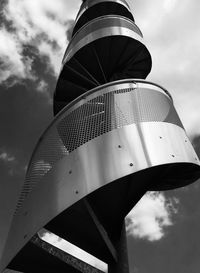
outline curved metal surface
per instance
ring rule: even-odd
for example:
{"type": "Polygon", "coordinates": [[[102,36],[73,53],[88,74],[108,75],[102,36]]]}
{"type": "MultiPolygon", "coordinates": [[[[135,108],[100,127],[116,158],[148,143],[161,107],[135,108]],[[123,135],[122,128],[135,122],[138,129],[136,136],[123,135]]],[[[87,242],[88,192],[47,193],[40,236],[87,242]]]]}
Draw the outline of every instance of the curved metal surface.
{"type": "Polygon", "coordinates": [[[75,22],[75,24],[78,20],[87,9],[92,7],[97,4],[104,2],[111,2],[120,4],[127,8],[131,13],[130,7],[126,1],[124,0],[92,0],[94,1],[89,0],[87,1],[85,1],[81,6],[76,18],[75,22]]]}
{"type": "Polygon", "coordinates": [[[140,187],[140,179],[134,180],[134,174],[139,175],[144,170],[156,170],[159,180],[152,185],[147,183],[146,188],[160,190],[178,187],[194,181],[200,176],[200,162],[189,140],[186,135],[181,122],[177,114],[170,97],[162,88],[149,82],[133,80],[129,82],[121,81],[100,87],[83,95],[64,109],[55,119],[45,132],[39,142],[30,161],[25,182],[17,205],[0,265],[0,271],[5,268],[14,256],[30,239],[37,231],[52,219],[82,198],[106,185],[116,185],[114,181],[131,175],[133,186],[140,187]]]}
{"type": "Polygon", "coordinates": [[[171,100],[173,103],[173,99],[168,91],[160,85],[159,84],[150,82],[150,81],[138,79],[121,79],[123,80],[112,81],[114,82],[109,82],[105,84],[92,89],[93,90],[90,90],[78,97],[66,105],[56,116],[54,120],[57,118],[59,118],[63,113],[64,112],[74,108],[74,105],[82,103],[82,99],[83,101],[87,96],[91,96],[91,98],[95,97],[95,93],[96,95],[98,91],[99,92],[101,93],[102,88],[106,88],[110,93],[113,89],[113,87],[114,85],[116,89],[131,88],[137,87],[138,85],[142,87],[144,86],[149,89],[153,89],[155,92],[156,90],[163,94],[168,96],[171,100]]]}
{"type": "Polygon", "coordinates": [[[120,16],[116,16],[106,15],[108,16],[103,16],[95,19],[91,21],[80,29],[74,36],[70,42],[66,50],[63,60],[63,65],[72,58],[73,55],[79,50],[88,44],[98,39],[109,36],[115,36],[117,35],[129,37],[143,43],[143,37],[141,32],[137,25],[132,21],[127,19],[120,16]]]}
{"type": "Polygon", "coordinates": [[[110,15],[97,18],[91,21],[79,30],[73,37],[69,44],[63,59],[62,68],[58,79],[54,96],[54,114],[61,110],[68,103],[87,91],[105,83],[116,80],[136,78],[145,79],[151,70],[152,64],[151,56],[148,50],[142,41],[142,34],[138,27],[130,20],[121,16],[112,16],[110,15]]]}
{"type": "Polygon", "coordinates": [[[100,0],[96,0],[94,1],[84,2],[80,9],[76,19],[75,21],[75,25],[73,29],[72,36],[84,25],[95,18],[102,16],[109,15],[116,15],[123,16],[133,21],[134,21],[134,19],[130,9],[126,2],[119,0],[112,0],[104,1],[100,0]]]}

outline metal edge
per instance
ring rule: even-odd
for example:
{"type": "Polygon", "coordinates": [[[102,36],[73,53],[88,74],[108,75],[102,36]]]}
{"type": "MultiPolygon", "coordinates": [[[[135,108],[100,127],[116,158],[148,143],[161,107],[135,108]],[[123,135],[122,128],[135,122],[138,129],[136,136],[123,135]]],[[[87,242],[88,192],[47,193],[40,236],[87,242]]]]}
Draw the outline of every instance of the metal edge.
{"type": "Polygon", "coordinates": [[[113,35],[123,35],[127,36],[131,35],[130,37],[140,41],[141,43],[143,37],[142,33],[138,26],[132,21],[122,16],[117,16],[105,15],[107,16],[102,16],[94,19],[89,22],[80,28],[73,37],[71,41],[69,43],[65,52],[62,63],[64,64],[66,61],[66,55],[70,53],[67,53],[72,50],[76,45],[76,44],[81,42],[84,45],[80,46],[82,47],[95,40],[107,36],[105,35],[103,35],[102,30],[105,29],[110,29],[111,33],[112,33],[112,28],[116,29],[114,34],[108,34],[106,35],[108,36],[113,35]],[[91,39],[92,35],[95,31],[91,32],[90,30],[91,26],[97,31],[96,36],[95,38],[91,39]],[[127,34],[126,31],[128,30],[135,35],[132,36],[131,34],[127,34]],[[122,27],[125,31],[121,32],[122,27]],[[104,24],[106,23],[107,25],[104,24]]]}
{"type": "Polygon", "coordinates": [[[127,9],[131,14],[131,10],[130,7],[126,1],[124,0],[97,0],[91,1],[92,0],[88,1],[87,1],[82,4],[75,20],[75,25],[79,19],[86,10],[96,5],[97,4],[104,2],[112,2],[120,4],[127,8],[127,9]]]}
{"type": "Polygon", "coordinates": [[[96,94],[97,92],[101,91],[106,88],[106,92],[111,92],[114,90],[116,90],[124,88],[147,88],[159,91],[168,97],[173,101],[173,99],[170,93],[165,88],[158,84],[148,81],[140,79],[121,79],[123,80],[118,80],[106,83],[96,87],[84,93],[66,105],[55,117],[55,118],[59,118],[60,115],[65,112],[76,104],[79,106],[78,102],[81,101],[82,103],[86,101],[86,96],[87,98],[89,95],[91,100],[93,97],[90,96],[90,95],[94,93],[96,94]]]}
{"type": "Polygon", "coordinates": [[[106,92],[111,92],[115,90],[117,90],[123,87],[124,88],[140,88],[140,83],[142,87],[145,87],[147,83],[149,87],[152,86],[157,88],[157,91],[161,92],[164,94],[173,101],[171,96],[169,92],[161,86],[157,84],[152,82],[139,79],[122,79],[124,80],[119,80],[107,83],[103,85],[94,88],[88,91],[75,99],[65,106],[55,117],[49,125],[44,131],[40,138],[39,139],[34,149],[28,165],[27,172],[28,173],[29,168],[31,165],[32,160],[35,155],[36,152],[44,137],[48,130],[50,130],[53,124],[58,122],[63,114],[67,112],[69,113],[76,108],[82,104],[86,102],[86,97],[90,96],[89,100],[90,99],[92,98],[91,95],[95,94],[102,91],[102,89],[106,89],[106,92]]]}
{"type": "Polygon", "coordinates": [[[117,36],[117,35],[129,37],[134,39],[142,43],[143,45],[142,39],[139,35],[134,32],[134,31],[127,28],[119,27],[107,27],[91,33],[86,36],[82,39],[76,44],[74,46],[72,43],[71,48],[69,48],[62,65],[64,66],[66,62],[68,62],[75,54],[77,52],[82,48],[87,45],[96,40],[99,39],[110,36],[117,36]]]}
{"type": "MultiPolygon", "coordinates": [[[[123,176],[120,175],[130,175],[142,170],[145,170],[149,168],[153,168],[161,165],[145,161],[145,163],[141,157],[139,162],[143,162],[143,164],[137,164],[138,166],[136,169],[131,165],[127,163],[132,162],[133,159],[131,154],[129,154],[126,158],[125,163],[123,159],[123,170],[123,171],[119,173],[112,170],[106,175],[106,179],[105,183],[101,184],[101,187],[107,185],[113,182],[117,179],[123,176]]],[[[94,151],[93,147],[97,143],[106,142],[102,139],[111,139],[115,139],[115,142],[113,144],[112,149],[114,149],[116,154],[118,154],[117,150],[116,149],[119,138],[124,140],[124,138],[125,137],[120,137],[121,134],[116,134],[116,131],[112,131],[112,133],[105,134],[102,138],[102,136],[92,140],[89,144],[92,152],[98,152],[99,150],[100,145],[97,145],[97,149],[94,151]]],[[[74,201],[73,204],[88,194],[100,188],[100,187],[97,187],[98,183],[98,180],[95,186],[91,188],[79,187],[83,184],[78,182],[75,186],[74,183],[69,183],[74,186],[72,186],[71,190],[73,190],[73,197],[74,201]],[[74,189],[76,189],[75,193],[74,189]]],[[[176,128],[176,131],[180,132],[180,135],[185,134],[185,131],[181,128],[172,124],[164,124],[164,127],[167,128],[171,127],[172,129],[176,128]]],[[[132,133],[132,127],[136,132],[137,130],[137,126],[135,125],[129,125],[131,126],[127,126],[125,132],[123,128],[119,129],[116,130],[120,130],[123,136],[124,132],[126,133],[126,132],[128,128],[128,133],[132,133]]],[[[61,186],[64,187],[65,182],[69,176],[68,171],[67,173],[65,168],[63,171],[66,173],[65,176],[62,181],[59,182],[59,194],[61,194],[61,186]]],[[[165,158],[169,161],[161,164],[162,165],[167,165],[171,163],[184,163],[184,161],[175,159],[171,157],[169,158],[165,158]]],[[[43,192],[46,192],[46,190],[53,182],[49,183],[48,174],[44,182],[43,180],[42,186],[43,192]]],[[[89,150],[88,149],[88,144],[86,144],[81,147],[78,153],[80,155],[78,156],[85,155],[85,149],[89,150]]],[[[27,214],[24,213],[24,208],[26,207],[25,205],[19,215],[15,216],[21,218],[27,217],[27,214]]],[[[32,199],[38,194],[33,193],[35,194],[31,194],[31,197],[25,201],[25,204],[30,204],[32,199]]],[[[83,169],[80,170],[79,175],[81,178],[81,182],[83,181],[82,178],[83,178],[82,173],[85,168],[87,168],[89,162],[87,162],[86,166],[83,166],[83,169]]],[[[90,180],[93,181],[93,175],[96,175],[96,171],[92,167],[93,173],[94,174],[91,174],[90,180]]],[[[24,245],[29,239],[30,234],[26,239],[24,236],[24,245]]],[[[187,163],[194,165],[199,165],[198,163],[190,162],[187,163]]],[[[85,161],[83,156],[83,159],[81,156],[81,162],[86,162],[85,161]]],[[[104,155],[106,151],[101,150],[102,155],[104,155]]],[[[87,159],[88,158],[91,160],[92,157],[87,155],[87,159]]],[[[63,164],[65,163],[66,166],[66,159],[64,160],[63,158],[63,164]]],[[[37,187],[36,192],[42,189],[37,187]]],[[[139,149],[144,148],[142,144],[139,149]]],[[[113,153],[108,153],[112,156],[113,157],[113,153]]],[[[118,159],[118,155],[117,158],[115,155],[114,159],[118,159]]],[[[146,156],[143,152],[143,157],[145,156],[146,159],[146,156]]],[[[126,149],[122,152],[126,153],[126,149]]],[[[71,156],[73,160],[73,155],[71,153],[71,156]]],[[[34,204],[34,208],[38,204],[34,204]]],[[[139,137],[139,140],[140,139],[139,135],[138,134],[137,138],[139,137]]],[[[76,162],[76,164],[79,164],[80,162],[76,162]]],[[[35,233],[36,229],[32,232],[35,233]]],[[[69,157],[68,160],[72,160],[69,157]]],[[[74,166],[75,170],[77,166],[74,166]]],[[[75,177],[74,177],[72,182],[74,181],[75,177]]],[[[39,224],[42,226],[43,224],[44,223],[39,224]]],[[[63,207],[61,204],[60,208],[63,207]]],[[[77,173],[74,175],[77,176],[77,173]]],[[[70,205],[71,203],[67,205],[71,206],[70,205]]],[[[145,128],[148,129],[149,132],[149,128],[145,128]]],[[[140,155],[141,156],[141,153],[139,153],[140,155]]],[[[122,157],[123,158],[123,155],[121,155],[122,157]]],[[[10,233],[12,230],[11,228],[10,233]]],[[[52,212],[53,213],[56,211],[52,212]]]]}
{"type": "Polygon", "coordinates": [[[69,110],[64,113],[68,114],[70,113],[74,110],[90,100],[93,99],[98,96],[104,95],[104,93],[108,93],[122,89],[139,89],[141,88],[146,89],[150,89],[161,93],[173,101],[169,95],[162,89],[160,87],[149,84],[150,83],[146,84],[137,82],[134,81],[134,82],[127,83],[117,84],[113,86],[109,86],[104,88],[103,90],[101,89],[84,96],[83,99],[78,102],[71,107],[70,108],[69,110]]]}

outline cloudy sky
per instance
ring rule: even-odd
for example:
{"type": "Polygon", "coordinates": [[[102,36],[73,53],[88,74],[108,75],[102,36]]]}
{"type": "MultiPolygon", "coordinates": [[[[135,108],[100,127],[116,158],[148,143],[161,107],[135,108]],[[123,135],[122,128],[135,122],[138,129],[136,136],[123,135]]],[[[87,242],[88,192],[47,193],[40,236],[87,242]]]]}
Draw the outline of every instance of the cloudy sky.
{"type": "MultiPolygon", "coordinates": [[[[17,184],[21,186],[23,182],[27,165],[34,147],[40,135],[53,118],[52,103],[52,97],[63,54],[68,42],[68,31],[72,25],[80,4],[80,0],[0,0],[0,141],[0,186],[17,184]]],[[[144,35],[146,43],[152,55],[153,67],[148,79],[165,87],[172,95],[178,112],[199,156],[200,154],[200,91],[200,18],[199,14],[200,6],[200,1],[196,0],[135,0],[129,1],[137,23],[144,35]]],[[[130,268],[130,273],[189,273],[198,273],[200,266],[200,238],[199,234],[200,226],[200,187],[198,182],[187,187],[173,191],[154,193],[147,193],[137,205],[127,218],[127,226],[130,268]]],[[[8,204],[2,204],[0,199],[0,207],[8,204]]]]}

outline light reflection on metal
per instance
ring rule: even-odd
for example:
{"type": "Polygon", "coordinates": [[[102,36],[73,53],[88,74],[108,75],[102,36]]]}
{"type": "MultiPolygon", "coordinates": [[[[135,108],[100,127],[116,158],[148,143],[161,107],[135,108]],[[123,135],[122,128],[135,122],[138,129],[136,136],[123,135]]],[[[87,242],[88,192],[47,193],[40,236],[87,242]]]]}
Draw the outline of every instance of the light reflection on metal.
{"type": "Polygon", "coordinates": [[[57,215],[88,194],[121,178],[132,175],[132,183],[140,183],[140,181],[134,181],[134,173],[150,168],[156,168],[160,179],[152,185],[147,185],[147,190],[161,190],[174,188],[185,185],[194,181],[199,177],[200,170],[199,161],[195,152],[186,135],[169,95],[161,88],[156,85],[137,80],[113,82],[103,87],[102,86],[83,95],[64,109],[55,119],[43,135],[36,148],[28,168],[26,179],[10,230],[2,261],[1,268],[5,267],[12,258],[30,239],[36,232],[57,215]]]}
{"type": "Polygon", "coordinates": [[[85,12],[88,9],[96,5],[97,4],[109,2],[111,2],[119,4],[125,7],[130,11],[128,12],[131,12],[130,8],[128,4],[125,0],[105,0],[107,1],[103,0],[92,0],[94,1],[88,0],[90,1],[85,1],[82,5],[78,13],[76,18],[75,23],[77,23],[80,18],[85,12]]]}
{"type": "Polygon", "coordinates": [[[113,36],[125,36],[136,40],[142,43],[143,42],[142,38],[143,38],[141,31],[135,23],[128,19],[120,16],[114,16],[108,15],[110,16],[105,16],[99,17],[91,21],[85,26],[79,30],[70,42],[65,54],[63,61],[63,65],[79,50],[89,44],[96,40],[106,37],[113,36]]]}
{"type": "MultiPolygon", "coordinates": [[[[65,53],[54,96],[54,111],[57,115],[41,137],[34,151],[28,168],[25,182],[21,190],[16,207],[7,211],[2,208],[1,213],[9,216],[11,220],[1,233],[5,235],[4,245],[0,249],[0,273],[11,262],[14,268],[19,265],[27,248],[32,253],[29,247],[30,240],[43,226],[47,227],[51,231],[76,244],[110,265],[109,273],[118,273],[115,268],[125,268],[124,273],[128,273],[128,263],[125,246],[125,230],[123,233],[123,224],[124,218],[147,190],[166,190],[184,186],[197,180],[200,175],[200,163],[174,107],[172,98],[168,91],[156,84],[142,80],[146,78],[151,69],[152,62],[150,53],[144,43],[142,33],[135,23],[129,7],[125,0],[88,0],[83,3],[77,16],[71,39],[65,53]],[[93,14],[94,8],[98,7],[93,14]],[[82,221],[80,215],[84,216],[82,221]]],[[[12,194],[16,197],[21,189],[16,187],[12,194]]]]}

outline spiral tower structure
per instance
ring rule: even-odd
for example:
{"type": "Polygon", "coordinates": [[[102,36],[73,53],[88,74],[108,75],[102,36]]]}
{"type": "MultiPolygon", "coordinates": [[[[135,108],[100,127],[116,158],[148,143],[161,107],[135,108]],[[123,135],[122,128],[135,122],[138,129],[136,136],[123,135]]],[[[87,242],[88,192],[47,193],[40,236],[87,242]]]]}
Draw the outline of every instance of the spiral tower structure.
{"type": "Polygon", "coordinates": [[[88,0],[83,2],[77,16],[70,41],[65,53],[54,96],[54,110],[55,118],[39,140],[31,158],[24,184],[15,207],[6,242],[0,254],[0,271],[7,267],[27,272],[59,272],[81,272],[70,267],[70,269],[49,258],[48,253],[37,247],[31,238],[43,227],[76,245],[108,264],[108,272],[129,273],[124,223],[124,219],[128,213],[148,190],[166,190],[184,186],[200,178],[200,163],[176,111],[170,93],[159,85],[145,80],[151,69],[152,62],[150,53],[144,43],[142,33],[136,24],[126,0],[88,0]],[[36,266],[37,262],[44,266],[41,270],[36,266]]]}

